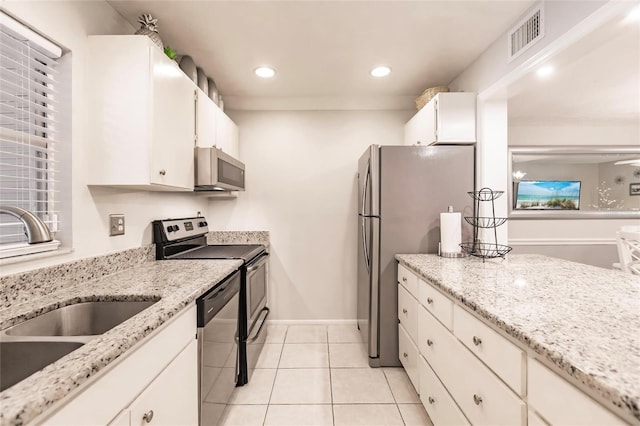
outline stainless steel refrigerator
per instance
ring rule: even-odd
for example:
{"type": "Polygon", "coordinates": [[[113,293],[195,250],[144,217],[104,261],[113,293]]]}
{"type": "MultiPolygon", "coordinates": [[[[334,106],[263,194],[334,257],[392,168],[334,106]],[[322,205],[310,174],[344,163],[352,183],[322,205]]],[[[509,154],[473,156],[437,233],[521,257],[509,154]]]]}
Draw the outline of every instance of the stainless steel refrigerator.
{"type": "MultiPolygon", "coordinates": [[[[450,205],[464,216],[473,216],[473,200],[466,192],[474,190],[475,162],[475,149],[473,145],[440,146],[385,146],[371,145],[358,161],[358,297],[357,315],[358,327],[367,346],[370,366],[399,366],[398,351],[397,282],[397,268],[394,255],[400,253],[437,253],[440,238],[439,213],[445,212],[450,205]]],[[[472,239],[472,229],[463,219],[462,230],[462,241],[472,239]]]]}

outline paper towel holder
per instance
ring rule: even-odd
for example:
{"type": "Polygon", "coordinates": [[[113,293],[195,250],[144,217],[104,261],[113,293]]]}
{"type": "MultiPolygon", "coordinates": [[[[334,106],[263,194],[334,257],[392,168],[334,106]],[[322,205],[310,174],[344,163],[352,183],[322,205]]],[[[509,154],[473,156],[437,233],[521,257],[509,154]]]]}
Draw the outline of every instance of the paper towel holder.
{"type": "Polygon", "coordinates": [[[438,242],[438,250],[437,255],[444,258],[460,258],[468,256],[463,252],[453,252],[449,253],[441,251],[441,242],[438,242]]]}

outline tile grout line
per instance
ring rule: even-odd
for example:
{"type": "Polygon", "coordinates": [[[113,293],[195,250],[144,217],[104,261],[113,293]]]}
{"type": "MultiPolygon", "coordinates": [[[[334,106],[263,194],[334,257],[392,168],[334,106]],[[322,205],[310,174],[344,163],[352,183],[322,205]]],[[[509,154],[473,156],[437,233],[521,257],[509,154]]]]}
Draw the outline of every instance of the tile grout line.
{"type": "Polygon", "coordinates": [[[271,400],[275,386],[276,381],[278,374],[280,362],[282,355],[284,351],[284,345],[286,340],[286,336],[288,332],[288,326],[286,326],[286,327],[283,340],[281,345],[282,345],[279,357],[278,358],[278,362],[276,366],[276,371],[272,385],[271,391],[269,397],[269,399],[267,403],[267,408],[265,412],[265,416],[262,423],[263,425],[264,426],[266,422],[266,418],[271,404],[271,400]]]}
{"type": "Polygon", "coordinates": [[[399,407],[398,402],[394,393],[388,377],[386,373],[386,370],[384,370],[384,367],[380,367],[382,370],[383,376],[384,376],[392,396],[401,419],[404,425],[406,426],[406,422],[399,407]]]}
{"type": "Polygon", "coordinates": [[[331,405],[332,421],[332,425],[335,426],[335,414],[334,410],[333,387],[332,381],[331,364],[331,359],[329,342],[328,335],[328,327],[327,325],[326,332],[327,351],[328,361],[329,385],[331,405]]]}

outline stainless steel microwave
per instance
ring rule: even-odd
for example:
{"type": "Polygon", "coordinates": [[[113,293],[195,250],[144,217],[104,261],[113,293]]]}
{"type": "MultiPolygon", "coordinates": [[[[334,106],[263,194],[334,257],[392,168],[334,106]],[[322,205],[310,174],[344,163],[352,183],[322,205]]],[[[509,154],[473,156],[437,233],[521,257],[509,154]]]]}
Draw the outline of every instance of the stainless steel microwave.
{"type": "Polygon", "coordinates": [[[207,148],[203,147],[195,147],[195,191],[245,191],[245,164],[225,153],[221,149],[214,147],[207,148]]]}

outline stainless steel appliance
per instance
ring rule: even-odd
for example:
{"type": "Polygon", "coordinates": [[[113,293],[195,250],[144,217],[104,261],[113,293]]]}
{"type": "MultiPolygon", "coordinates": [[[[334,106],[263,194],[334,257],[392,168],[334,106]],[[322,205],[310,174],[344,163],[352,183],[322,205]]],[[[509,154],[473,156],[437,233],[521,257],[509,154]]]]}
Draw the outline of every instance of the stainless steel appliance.
{"type": "Polygon", "coordinates": [[[221,149],[214,147],[195,147],[195,183],[194,187],[195,191],[245,191],[245,164],[225,153],[221,149]]]}
{"type": "Polygon", "coordinates": [[[237,341],[239,317],[239,306],[241,282],[241,275],[238,271],[208,291],[196,300],[197,310],[197,328],[199,380],[199,426],[211,426],[218,425],[231,394],[236,385],[238,360],[238,346],[237,341]]]}
{"type": "Polygon", "coordinates": [[[243,264],[240,269],[241,284],[238,334],[239,344],[239,363],[236,382],[238,386],[248,383],[259,356],[266,340],[267,332],[265,324],[270,311],[267,305],[268,265],[268,253],[263,245],[207,245],[206,238],[208,224],[203,217],[160,220],[153,222],[154,241],[156,245],[156,259],[243,259],[243,264]]]}
{"type": "MultiPolygon", "coordinates": [[[[385,146],[371,145],[360,158],[358,165],[358,282],[357,318],[358,327],[368,348],[369,362],[372,367],[401,365],[398,358],[397,272],[394,255],[398,253],[436,253],[439,240],[439,213],[446,212],[449,205],[453,205],[456,211],[464,211],[463,216],[473,216],[473,200],[466,192],[474,190],[474,165],[475,149],[473,145],[442,146],[385,146]]],[[[471,238],[471,228],[465,223],[463,227],[463,241],[471,238]]]]}

